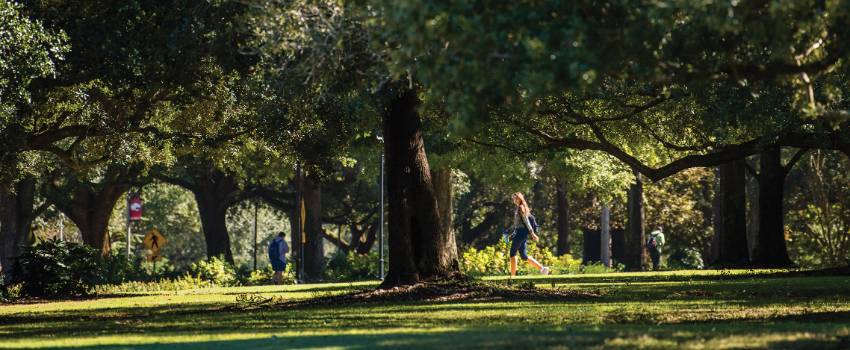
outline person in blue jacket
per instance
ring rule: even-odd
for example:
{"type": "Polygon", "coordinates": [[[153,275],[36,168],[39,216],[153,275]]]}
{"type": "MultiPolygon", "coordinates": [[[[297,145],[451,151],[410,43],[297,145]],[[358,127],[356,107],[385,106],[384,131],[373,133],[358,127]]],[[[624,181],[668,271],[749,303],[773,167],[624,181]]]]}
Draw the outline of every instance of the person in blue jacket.
{"type": "Polygon", "coordinates": [[[289,251],[289,248],[284,238],[285,234],[282,230],[269,244],[268,251],[269,258],[274,271],[273,283],[280,284],[283,279],[283,274],[286,269],[286,255],[289,251]]]}

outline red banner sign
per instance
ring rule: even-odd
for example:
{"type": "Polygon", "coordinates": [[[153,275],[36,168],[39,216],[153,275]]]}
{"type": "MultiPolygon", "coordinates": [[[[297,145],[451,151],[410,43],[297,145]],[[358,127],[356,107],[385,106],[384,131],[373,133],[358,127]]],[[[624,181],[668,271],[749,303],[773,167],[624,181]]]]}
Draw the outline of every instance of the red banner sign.
{"type": "Polygon", "coordinates": [[[140,221],[142,218],[142,198],[138,195],[134,195],[128,200],[129,214],[129,221],[140,221]]]}

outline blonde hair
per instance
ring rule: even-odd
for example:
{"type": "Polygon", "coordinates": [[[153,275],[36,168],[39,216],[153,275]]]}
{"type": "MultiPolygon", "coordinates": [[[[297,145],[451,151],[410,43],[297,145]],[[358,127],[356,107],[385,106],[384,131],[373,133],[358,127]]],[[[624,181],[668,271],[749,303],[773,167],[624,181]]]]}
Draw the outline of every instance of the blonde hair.
{"type": "Polygon", "coordinates": [[[512,199],[515,205],[517,205],[521,214],[525,215],[529,215],[530,213],[530,208],[527,203],[522,193],[518,192],[517,192],[513,194],[512,199]]]}

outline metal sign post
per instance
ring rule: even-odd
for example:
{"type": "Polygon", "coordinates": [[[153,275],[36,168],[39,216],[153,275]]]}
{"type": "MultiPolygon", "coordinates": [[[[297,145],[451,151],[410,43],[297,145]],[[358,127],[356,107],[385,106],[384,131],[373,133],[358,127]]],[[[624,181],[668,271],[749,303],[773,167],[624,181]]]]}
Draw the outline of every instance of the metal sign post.
{"type": "Polygon", "coordinates": [[[132,222],[136,221],[140,221],[142,218],[142,202],[141,198],[138,193],[128,193],[127,200],[127,238],[126,245],[127,243],[126,251],[128,264],[131,260],[132,232],[132,222]]]}

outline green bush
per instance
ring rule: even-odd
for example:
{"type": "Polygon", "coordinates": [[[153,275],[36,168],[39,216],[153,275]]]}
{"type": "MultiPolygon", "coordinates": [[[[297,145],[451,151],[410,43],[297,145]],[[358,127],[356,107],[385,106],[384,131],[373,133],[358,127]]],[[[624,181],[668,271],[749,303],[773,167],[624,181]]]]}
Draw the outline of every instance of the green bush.
{"type": "Polygon", "coordinates": [[[341,252],[336,252],[329,260],[325,273],[326,279],[336,281],[349,281],[375,279],[379,274],[378,268],[379,262],[379,257],[377,252],[372,252],[363,255],[352,252],[345,254],[341,252]]]}
{"type": "MultiPolygon", "coordinates": [[[[509,245],[502,240],[495,244],[479,250],[473,247],[466,248],[461,255],[461,269],[464,273],[475,276],[492,275],[509,275],[509,245]]],[[[553,254],[551,250],[539,243],[528,241],[528,255],[534,258],[545,266],[550,267],[552,273],[561,274],[574,273],[591,273],[608,272],[622,270],[622,265],[612,268],[606,267],[599,263],[584,266],[581,261],[568,254],[558,257],[553,254]]],[[[517,274],[533,274],[538,272],[526,262],[518,261],[517,274]]]]}
{"type": "Polygon", "coordinates": [[[10,284],[5,286],[0,283],[0,303],[4,303],[14,301],[12,300],[19,299],[22,295],[22,284],[19,283],[15,284],[10,284]]]}
{"type": "Polygon", "coordinates": [[[592,274],[596,274],[622,271],[626,268],[623,264],[617,263],[612,267],[608,267],[600,262],[592,262],[594,263],[586,264],[582,265],[580,271],[577,273],[592,274]]]}
{"type": "Polygon", "coordinates": [[[27,248],[18,261],[21,273],[19,282],[23,284],[22,294],[26,296],[52,298],[81,296],[89,294],[91,289],[97,285],[108,283],[107,264],[111,262],[104,259],[99,251],[85,245],[55,240],[49,240],[27,248]]]}
{"type": "MultiPolygon", "coordinates": [[[[465,250],[461,256],[461,270],[466,273],[473,276],[490,275],[506,275],[510,273],[509,268],[509,246],[505,241],[500,241],[494,245],[488,246],[480,250],[470,247],[465,250]]],[[[555,257],[553,253],[541,244],[529,241],[528,246],[528,255],[532,257],[545,266],[549,266],[554,272],[566,272],[566,265],[561,266],[561,263],[569,263],[566,257],[555,257]]],[[[517,270],[518,274],[528,274],[538,272],[524,261],[518,261],[517,270]]]]}
{"type": "Polygon", "coordinates": [[[130,281],[119,284],[113,284],[96,286],[93,291],[97,294],[104,295],[123,293],[146,293],[151,292],[174,291],[208,288],[215,286],[212,282],[187,274],[177,278],[167,278],[156,281],[130,281]]]}
{"type": "Polygon", "coordinates": [[[701,269],[705,267],[700,252],[697,250],[692,248],[676,249],[669,257],[667,264],[670,269],[701,269]]]}
{"type": "Polygon", "coordinates": [[[229,286],[236,286],[240,284],[239,277],[234,266],[222,258],[218,257],[213,257],[207,260],[202,260],[192,264],[190,268],[190,273],[192,277],[211,282],[213,285],[226,287],[229,286]]]}
{"type": "MultiPolygon", "coordinates": [[[[272,280],[274,273],[274,271],[271,266],[266,267],[266,268],[250,271],[244,280],[243,284],[252,286],[261,285],[268,285],[272,284],[272,280]]],[[[287,264],[286,269],[283,274],[282,284],[295,284],[296,280],[293,268],[293,264],[287,264]]]]}

